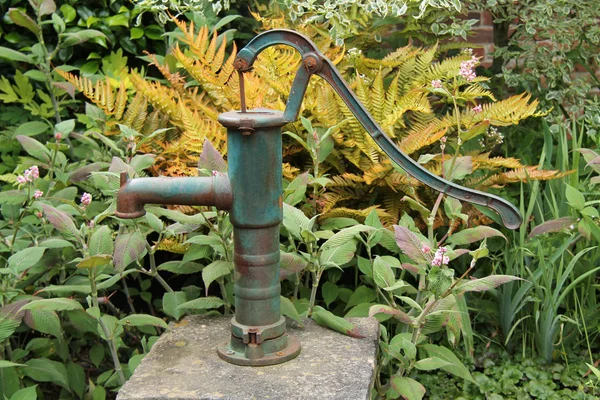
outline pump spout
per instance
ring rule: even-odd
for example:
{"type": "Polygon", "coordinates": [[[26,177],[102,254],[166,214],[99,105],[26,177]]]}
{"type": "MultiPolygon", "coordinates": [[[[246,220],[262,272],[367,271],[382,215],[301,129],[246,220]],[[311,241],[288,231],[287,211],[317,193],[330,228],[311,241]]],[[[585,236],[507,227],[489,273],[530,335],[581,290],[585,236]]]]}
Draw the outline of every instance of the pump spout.
{"type": "Polygon", "coordinates": [[[115,215],[120,218],[131,219],[143,216],[146,212],[144,208],[145,204],[159,204],[205,206],[214,206],[222,210],[230,210],[232,203],[232,193],[228,175],[220,174],[210,177],[184,177],[180,178],[164,177],[140,178],[130,179],[124,171],[121,175],[121,187],[117,195],[117,208],[115,215]]]}

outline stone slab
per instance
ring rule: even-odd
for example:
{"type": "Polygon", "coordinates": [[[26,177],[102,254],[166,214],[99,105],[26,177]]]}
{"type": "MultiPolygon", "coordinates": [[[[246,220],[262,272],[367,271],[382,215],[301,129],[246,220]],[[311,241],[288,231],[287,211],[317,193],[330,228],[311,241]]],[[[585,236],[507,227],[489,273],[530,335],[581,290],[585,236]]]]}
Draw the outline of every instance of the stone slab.
{"type": "Polygon", "coordinates": [[[362,400],[369,399],[374,380],[379,328],[378,320],[366,318],[355,318],[351,320],[367,338],[361,339],[352,338],[319,326],[309,319],[303,329],[288,322],[288,332],[300,340],[302,347],[300,355],[295,359],[279,365],[259,367],[246,367],[229,364],[219,358],[216,351],[217,346],[228,341],[230,317],[214,317],[190,316],[163,334],[137,368],[134,374],[118,393],[117,400],[252,400],[275,399],[298,400],[362,400]]]}

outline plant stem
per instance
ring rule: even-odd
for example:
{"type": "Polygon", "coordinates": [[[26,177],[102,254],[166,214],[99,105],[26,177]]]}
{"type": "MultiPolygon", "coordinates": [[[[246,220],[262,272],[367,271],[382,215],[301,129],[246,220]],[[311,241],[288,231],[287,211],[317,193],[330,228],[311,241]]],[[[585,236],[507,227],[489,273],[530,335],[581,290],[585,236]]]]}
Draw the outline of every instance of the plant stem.
{"type": "Polygon", "coordinates": [[[312,314],[313,309],[315,304],[317,291],[321,275],[318,271],[316,272],[312,272],[312,287],[309,305],[308,312],[308,313],[309,318],[312,314]]]}
{"type": "MultiPolygon", "coordinates": [[[[27,208],[30,204],[30,200],[28,200],[27,200],[23,209],[20,213],[19,217],[15,224],[13,232],[13,237],[10,244],[11,255],[14,254],[14,245],[20,226],[21,222],[25,215],[27,208]]],[[[27,195],[28,199],[30,199],[31,193],[31,186],[32,185],[28,184],[28,193],[27,195]]]]}
{"type": "Polygon", "coordinates": [[[150,246],[147,242],[146,244],[148,253],[151,267],[150,275],[154,277],[161,285],[168,292],[173,292],[173,290],[166,281],[162,278],[158,272],[156,267],[156,263],[154,254],[155,250],[154,246],[150,246]]]}
{"type": "MultiPolygon", "coordinates": [[[[123,372],[121,364],[119,360],[117,351],[116,342],[113,336],[104,323],[101,318],[97,320],[103,332],[109,347],[115,370],[118,375],[121,386],[124,384],[126,380],[123,372]]],[[[96,279],[95,272],[96,274],[96,270],[93,266],[89,271],[90,282],[92,303],[93,307],[97,308],[99,313],[98,292],[95,279],[96,279]]]]}
{"type": "Polygon", "coordinates": [[[229,315],[231,307],[227,294],[227,291],[224,283],[224,279],[221,277],[217,279],[217,281],[219,285],[222,297],[225,304],[225,315],[229,315]]]}

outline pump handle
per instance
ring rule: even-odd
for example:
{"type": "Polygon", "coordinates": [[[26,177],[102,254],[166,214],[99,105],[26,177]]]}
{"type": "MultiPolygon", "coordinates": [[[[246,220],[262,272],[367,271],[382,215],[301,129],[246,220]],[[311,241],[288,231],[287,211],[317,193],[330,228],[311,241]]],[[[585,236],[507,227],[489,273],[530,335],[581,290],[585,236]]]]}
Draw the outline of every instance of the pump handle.
{"type": "Polygon", "coordinates": [[[514,205],[500,197],[458,185],[431,173],[401,151],[389,137],[381,129],[367,110],[357,98],[329,59],[320,53],[315,44],[306,37],[294,31],[282,29],[276,29],[262,33],[250,41],[238,54],[233,66],[240,72],[250,70],[259,53],[268,47],[276,45],[287,45],[296,49],[302,56],[303,62],[295,77],[284,113],[284,120],[291,122],[297,119],[303,98],[307,88],[310,77],[314,74],[324,78],[342,99],[357,119],[369,134],[390,158],[410,175],[426,185],[442,193],[460,200],[488,207],[496,211],[500,216],[504,226],[510,229],[516,229],[522,224],[522,218],[520,212],[514,205]]]}

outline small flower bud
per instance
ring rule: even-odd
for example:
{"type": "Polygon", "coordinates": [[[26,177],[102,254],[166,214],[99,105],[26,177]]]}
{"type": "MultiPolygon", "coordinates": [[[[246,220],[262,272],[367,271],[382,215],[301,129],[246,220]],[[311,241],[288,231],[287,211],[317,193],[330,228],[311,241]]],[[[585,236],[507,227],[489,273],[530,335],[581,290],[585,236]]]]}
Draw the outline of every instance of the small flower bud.
{"type": "Polygon", "coordinates": [[[442,84],[441,80],[432,80],[431,82],[431,86],[434,88],[442,88],[442,84]]]}
{"type": "Polygon", "coordinates": [[[56,132],[54,136],[57,142],[62,140],[63,136],[61,132],[56,132]]]}
{"type": "Polygon", "coordinates": [[[84,194],[82,195],[80,200],[82,205],[86,206],[90,204],[92,201],[92,197],[90,193],[84,192],[84,194]]]}
{"type": "Polygon", "coordinates": [[[43,191],[37,190],[34,193],[34,198],[37,199],[43,196],[43,191]]]}

